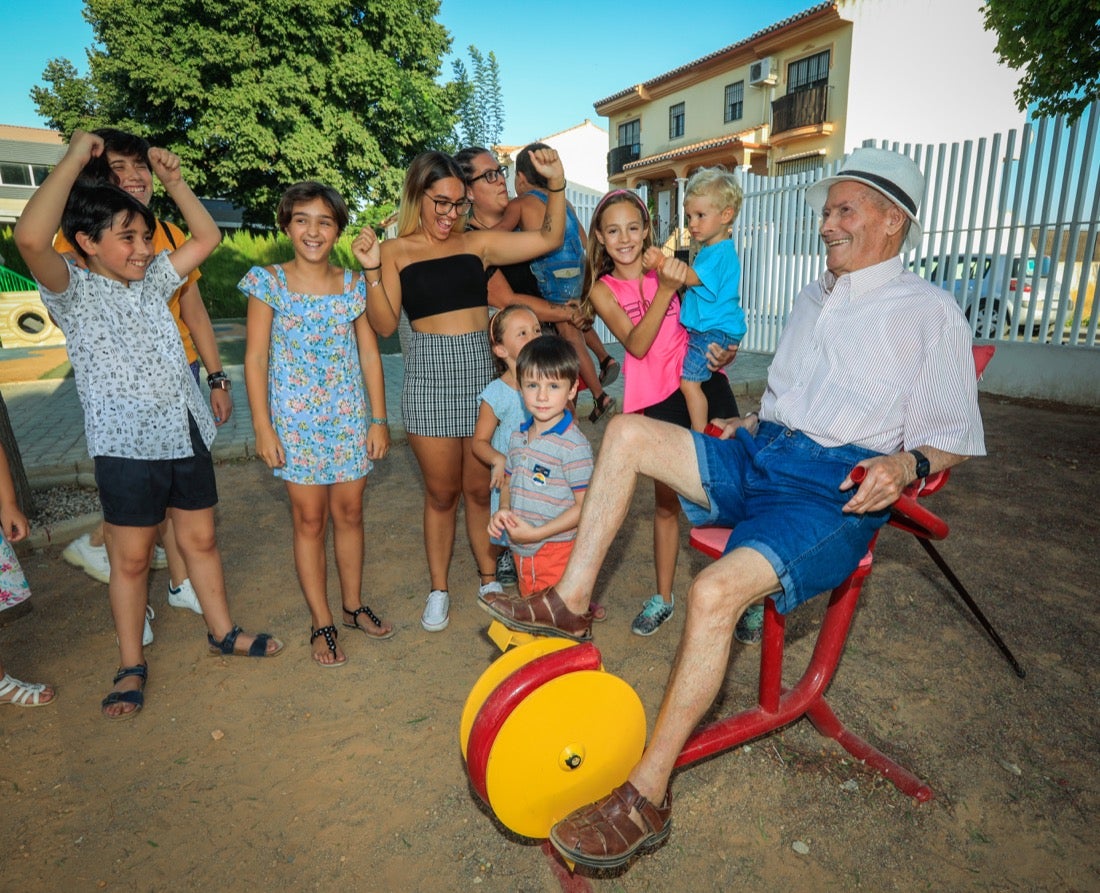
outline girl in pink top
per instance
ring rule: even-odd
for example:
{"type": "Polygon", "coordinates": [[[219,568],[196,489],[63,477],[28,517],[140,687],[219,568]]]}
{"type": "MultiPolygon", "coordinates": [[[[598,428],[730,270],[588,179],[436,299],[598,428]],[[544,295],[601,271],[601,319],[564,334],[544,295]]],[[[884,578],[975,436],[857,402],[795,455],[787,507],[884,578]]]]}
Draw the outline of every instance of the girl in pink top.
{"type": "MultiPolygon", "coordinates": [[[[687,346],[687,331],[680,325],[678,288],[683,285],[689,268],[682,262],[670,257],[658,272],[643,270],[643,253],[654,244],[648,211],[641,199],[631,190],[615,190],[605,195],[595,209],[589,233],[585,279],[585,307],[590,317],[596,313],[625,348],[623,412],[635,412],[690,428],[690,419],[680,386],[681,369],[687,346]]],[[[647,600],[632,624],[633,633],[647,636],[655,632],[673,613],[674,599],[672,587],[679,544],[679,499],[672,489],[655,481],[654,551],[657,593],[647,600]]],[[[718,373],[703,384],[711,418],[740,414],[725,375],[718,373]]],[[[736,352],[713,345],[711,353],[715,369],[732,361],[736,352]]]]}

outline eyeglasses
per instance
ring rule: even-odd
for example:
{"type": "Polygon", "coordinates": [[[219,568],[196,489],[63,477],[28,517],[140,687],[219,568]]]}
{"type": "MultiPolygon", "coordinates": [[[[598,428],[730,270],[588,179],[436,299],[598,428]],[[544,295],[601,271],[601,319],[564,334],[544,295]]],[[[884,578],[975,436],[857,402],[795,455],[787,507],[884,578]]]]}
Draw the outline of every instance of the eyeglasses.
{"type": "Polygon", "coordinates": [[[499,167],[487,170],[477,176],[471,178],[468,183],[472,185],[475,182],[483,179],[489,184],[494,184],[500,179],[505,178],[507,172],[504,167],[499,167]]]}
{"type": "Polygon", "coordinates": [[[445,216],[454,210],[458,216],[464,216],[469,213],[472,207],[472,202],[467,199],[462,199],[458,201],[452,201],[445,199],[440,199],[429,196],[434,203],[437,215],[445,216]]]}

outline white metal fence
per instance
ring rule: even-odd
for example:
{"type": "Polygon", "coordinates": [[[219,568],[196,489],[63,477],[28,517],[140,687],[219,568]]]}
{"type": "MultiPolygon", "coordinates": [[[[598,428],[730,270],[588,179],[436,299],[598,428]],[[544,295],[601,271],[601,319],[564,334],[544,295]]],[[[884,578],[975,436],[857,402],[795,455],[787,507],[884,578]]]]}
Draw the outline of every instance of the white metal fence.
{"type": "MultiPolygon", "coordinates": [[[[880,143],[913,157],[927,177],[920,216],[925,236],[915,257],[906,258],[912,269],[955,295],[979,339],[1096,348],[1098,316],[1093,305],[1100,251],[1100,191],[1098,187],[1100,103],[1095,103],[1080,119],[1068,125],[1063,119],[1044,119],[1004,135],[958,144],[903,145],[880,143]]],[[[817,231],[818,219],[805,202],[804,191],[809,184],[836,171],[838,163],[818,172],[778,177],[744,176],[745,201],[732,233],[742,261],[742,301],[749,321],[745,348],[772,352],[798,289],[823,271],[825,255],[817,231]]]]}

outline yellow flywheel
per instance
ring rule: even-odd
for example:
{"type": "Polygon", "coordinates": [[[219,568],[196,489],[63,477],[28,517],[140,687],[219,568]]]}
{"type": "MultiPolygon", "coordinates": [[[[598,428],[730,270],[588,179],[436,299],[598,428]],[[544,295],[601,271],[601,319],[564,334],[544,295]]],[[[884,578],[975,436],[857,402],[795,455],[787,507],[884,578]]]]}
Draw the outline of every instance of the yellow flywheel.
{"type": "Polygon", "coordinates": [[[623,782],[642,754],[646,730],[644,710],[637,693],[623,680],[599,669],[566,673],[536,688],[515,707],[501,727],[489,753],[485,777],[488,801],[499,820],[514,832],[532,838],[546,838],[552,825],[575,809],[601,797],[623,782]]]}
{"type": "Polygon", "coordinates": [[[575,647],[577,643],[562,638],[540,637],[529,637],[530,641],[507,650],[486,669],[475,683],[468,696],[463,709],[460,721],[460,746],[464,760],[468,757],[468,741],[471,729],[478,713],[485,701],[501,682],[521,667],[541,656],[570,647],[575,647]]]}

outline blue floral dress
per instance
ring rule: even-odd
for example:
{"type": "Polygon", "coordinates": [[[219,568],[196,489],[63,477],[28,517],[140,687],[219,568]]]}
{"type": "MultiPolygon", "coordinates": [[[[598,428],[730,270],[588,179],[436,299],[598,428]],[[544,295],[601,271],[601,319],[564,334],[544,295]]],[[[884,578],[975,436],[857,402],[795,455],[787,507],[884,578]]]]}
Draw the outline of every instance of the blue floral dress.
{"type": "Polygon", "coordinates": [[[30,590],[23,571],[11,545],[5,537],[0,532],[0,611],[14,607],[30,598],[30,590]]]}
{"type": "Polygon", "coordinates": [[[286,466],[274,470],[275,476],[297,484],[320,485],[356,480],[368,474],[373,466],[367,455],[367,402],[353,321],[366,310],[366,289],[362,277],[345,270],[343,294],[309,295],[290,291],[282,266],[274,266],[275,274],[262,267],[253,267],[237,286],[242,292],[266,303],[274,310],[269,357],[269,408],[274,428],[286,455],[286,466]]]}

